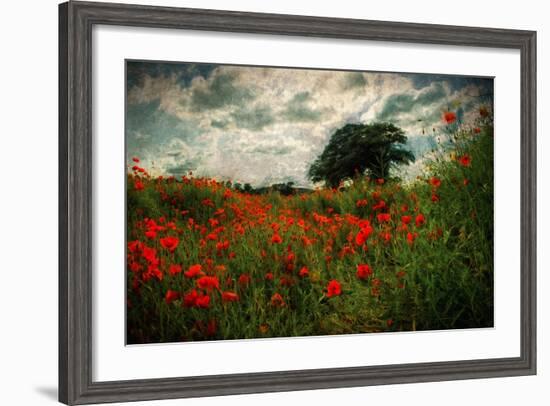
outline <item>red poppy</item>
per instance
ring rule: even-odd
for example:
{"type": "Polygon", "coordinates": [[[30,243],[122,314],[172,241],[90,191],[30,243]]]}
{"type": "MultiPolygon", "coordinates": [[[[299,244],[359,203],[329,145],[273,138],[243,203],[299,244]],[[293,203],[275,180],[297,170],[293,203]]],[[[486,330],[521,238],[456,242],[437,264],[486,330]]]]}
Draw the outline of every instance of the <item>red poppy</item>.
{"type": "Polygon", "coordinates": [[[170,264],[169,271],[170,275],[172,275],[173,276],[178,274],[181,273],[182,269],[182,266],[177,264],[172,264],[171,266],[170,264]]]}
{"type": "Polygon", "coordinates": [[[282,243],[282,239],[280,235],[278,233],[274,233],[276,234],[273,234],[271,241],[274,244],[278,244],[282,243]]]}
{"type": "Polygon", "coordinates": [[[213,288],[219,289],[219,279],[215,276],[203,276],[196,280],[196,282],[198,287],[202,289],[212,290],[213,288]]]}
{"type": "Polygon", "coordinates": [[[134,157],[132,158],[133,162],[138,163],[140,162],[140,159],[138,157],[134,157]]]}
{"type": "Polygon", "coordinates": [[[355,238],[355,243],[360,246],[364,245],[367,240],[368,235],[366,235],[361,229],[357,234],[355,238]]]}
{"type": "Polygon", "coordinates": [[[383,185],[385,182],[386,181],[382,178],[378,178],[377,180],[376,178],[376,183],[379,185],[383,185]]]}
{"type": "Polygon", "coordinates": [[[373,228],[368,220],[363,220],[359,222],[360,230],[356,236],[355,239],[356,244],[360,246],[364,244],[373,231],[373,228]]]}
{"type": "Polygon", "coordinates": [[[409,224],[411,222],[412,218],[410,215],[406,215],[401,217],[401,220],[403,224],[409,224]]]}
{"type": "Polygon", "coordinates": [[[249,285],[251,281],[251,279],[250,275],[246,274],[241,274],[238,279],[238,283],[243,287],[245,287],[249,285]]]}
{"type": "Polygon", "coordinates": [[[183,298],[183,302],[184,306],[188,307],[192,307],[195,306],[196,301],[199,296],[198,291],[194,289],[189,293],[185,294],[183,298]]]}
{"type": "Polygon", "coordinates": [[[437,188],[438,187],[441,185],[441,181],[440,179],[436,177],[432,177],[430,180],[430,184],[435,187],[437,188]]]}
{"type": "Polygon", "coordinates": [[[305,266],[301,268],[299,272],[299,276],[303,278],[307,277],[309,275],[309,271],[307,267],[306,268],[305,266]]]}
{"type": "Polygon", "coordinates": [[[302,236],[301,239],[304,246],[309,246],[313,244],[315,240],[314,239],[310,239],[306,236],[302,236]]]}
{"type": "Polygon", "coordinates": [[[152,239],[156,238],[157,232],[154,230],[148,230],[145,232],[145,236],[150,239],[152,239]]]}
{"type": "Polygon", "coordinates": [[[372,275],[373,273],[372,269],[371,268],[368,264],[360,264],[358,265],[357,266],[357,270],[356,274],[359,279],[365,279],[372,275]]]}
{"type": "Polygon", "coordinates": [[[212,200],[208,198],[202,200],[202,205],[210,207],[214,207],[214,204],[212,200]]]}
{"type": "Polygon", "coordinates": [[[230,244],[228,240],[221,242],[217,242],[216,245],[216,249],[219,251],[227,250],[228,249],[230,244]]]}
{"type": "Polygon", "coordinates": [[[178,299],[179,297],[179,293],[175,291],[172,290],[168,290],[166,293],[165,298],[166,303],[169,304],[173,301],[178,299]]]}
{"type": "Polygon", "coordinates": [[[135,262],[131,262],[129,266],[130,270],[135,273],[136,273],[142,269],[142,267],[139,263],[135,262]]]}
{"type": "Polygon", "coordinates": [[[145,246],[144,245],[142,255],[149,263],[153,263],[158,262],[158,260],[156,256],[156,250],[153,248],[152,248],[145,246]]]}
{"type": "Polygon", "coordinates": [[[377,216],[377,218],[380,223],[387,222],[391,221],[391,214],[389,213],[379,213],[377,216]]]}
{"type": "Polygon", "coordinates": [[[457,118],[455,113],[448,111],[443,113],[443,120],[447,125],[451,124],[455,122],[457,118]]]}
{"type": "Polygon", "coordinates": [[[410,246],[411,245],[413,244],[415,239],[418,237],[418,233],[414,233],[408,232],[407,235],[407,242],[410,246]]]}
{"type": "Polygon", "coordinates": [[[167,249],[171,252],[173,253],[178,245],[180,240],[176,237],[169,236],[160,239],[160,242],[163,247],[167,249]]]}
{"type": "Polygon", "coordinates": [[[239,297],[238,294],[235,293],[230,291],[226,291],[222,293],[222,301],[225,302],[235,302],[239,301],[239,297]]]}
{"type": "Polygon", "coordinates": [[[133,253],[137,251],[137,250],[141,250],[143,245],[139,240],[136,240],[128,242],[128,250],[133,253]]]}
{"type": "Polygon", "coordinates": [[[144,276],[144,281],[148,280],[153,277],[157,278],[160,281],[164,280],[163,279],[163,274],[160,270],[157,265],[153,263],[149,265],[146,273],[144,276]]]}
{"type": "Polygon", "coordinates": [[[232,193],[230,189],[226,189],[223,194],[223,198],[225,199],[229,199],[232,195],[232,193]]]}
{"type": "Polygon", "coordinates": [[[274,278],[273,274],[270,272],[269,272],[265,275],[265,279],[269,281],[272,281],[274,278]]]}
{"type": "Polygon", "coordinates": [[[291,251],[287,254],[286,261],[287,262],[293,262],[295,258],[295,254],[291,251]]]}
{"type": "Polygon", "coordinates": [[[326,296],[329,298],[335,296],[339,296],[341,293],[341,284],[336,280],[332,280],[328,283],[327,288],[327,292],[326,296]]]}
{"type": "Polygon", "coordinates": [[[465,167],[469,167],[471,164],[471,158],[467,153],[459,158],[459,164],[465,167]]]}
{"type": "Polygon", "coordinates": [[[214,241],[218,238],[216,233],[211,233],[207,235],[206,238],[208,240],[214,241]]]}
{"type": "Polygon", "coordinates": [[[202,265],[198,264],[194,264],[196,265],[191,265],[188,270],[184,274],[186,277],[191,278],[204,275],[204,274],[202,271],[202,265]]]}
{"type": "Polygon", "coordinates": [[[139,179],[134,182],[134,188],[136,191],[140,191],[144,189],[144,185],[139,179]]]}
{"type": "Polygon", "coordinates": [[[419,227],[425,224],[425,218],[423,214],[419,214],[416,216],[415,223],[417,227],[419,227]]]}
{"type": "Polygon", "coordinates": [[[481,131],[482,130],[478,127],[475,127],[473,130],[473,131],[475,134],[479,134],[481,131]]]}
{"type": "Polygon", "coordinates": [[[361,199],[356,202],[356,207],[358,207],[358,208],[366,206],[368,203],[366,199],[361,199]]]}
{"type": "Polygon", "coordinates": [[[378,203],[373,206],[373,210],[378,210],[382,209],[386,207],[386,204],[384,200],[380,200],[378,203]]]}
{"type": "Polygon", "coordinates": [[[275,307],[284,307],[286,304],[284,300],[280,294],[278,293],[274,293],[271,298],[271,305],[275,307]]]}
{"type": "MultiPolygon", "coordinates": [[[[153,219],[150,219],[146,220],[146,226],[148,230],[155,231],[163,231],[165,228],[163,226],[159,226],[153,219]]],[[[160,220],[159,218],[159,222],[162,218],[162,216],[160,220]]]]}
{"type": "Polygon", "coordinates": [[[201,308],[208,308],[209,306],[210,300],[210,296],[206,295],[200,295],[196,298],[195,302],[195,306],[201,308]]]}
{"type": "Polygon", "coordinates": [[[217,329],[217,325],[216,320],[212,319],[208,321],[208,323],[206,332],[207,336],[214,336],[216,333],[217,329]]]}
{"type": "Polygon", "coordinates": [[[431,201],[435,203],[436,201],[437,203],[440,199],[438,195],[434,193],[433,195],[432,193],[431,200],[431,201]]]}

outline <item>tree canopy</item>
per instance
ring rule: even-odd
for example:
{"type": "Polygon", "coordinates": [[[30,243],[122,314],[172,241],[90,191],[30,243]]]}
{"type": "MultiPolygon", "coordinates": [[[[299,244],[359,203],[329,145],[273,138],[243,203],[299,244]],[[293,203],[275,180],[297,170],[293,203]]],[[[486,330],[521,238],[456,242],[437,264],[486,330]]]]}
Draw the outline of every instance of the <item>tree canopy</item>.
{"type": "Polygon", "coordinates": [[[390,123],[376,122],[369,124],[348,124],[334,132],[323,152],[313,163],[309,169],[308,176],[314,182],[324,181],[329,187],[337,187],[344,178],[352,178],[359,174],[366,174],[374,178],[388,179],[391,168],[401,164],[408,164],[416,159],[410,150],[406,150],[403,146],[407,140],[403,130],[390,123]]]}

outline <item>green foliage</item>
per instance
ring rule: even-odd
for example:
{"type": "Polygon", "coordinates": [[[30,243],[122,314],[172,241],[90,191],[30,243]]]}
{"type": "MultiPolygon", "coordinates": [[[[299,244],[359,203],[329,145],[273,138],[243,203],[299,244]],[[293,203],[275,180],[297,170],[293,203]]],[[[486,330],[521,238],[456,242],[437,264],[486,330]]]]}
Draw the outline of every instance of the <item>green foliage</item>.
{"type": "Polygon", "coordinates": [[[273,191],[276,191],[285,196],[289,196],[293,194],[296,192],[293,186],[294,186],[294,182],[287,182],[285,183],[275,184],[270,187],[273,191]]]}
{"type": "Polygon", "coordinates": [[[414,154],[402,147],[406,143],[407,138],[401,129],[390,123],[377,122],[370,124],[348,124],[336,131],[331,137],[329,142],[322,153],[312,164],[308,174],[311,180],[315,182],[324,181],[329,187],[337,187],[343,179],[352,178],[357,175],[366,173],[373,178],[388,180],[390,169],[396,165],[407,164],[415,160],[414,154]]]}

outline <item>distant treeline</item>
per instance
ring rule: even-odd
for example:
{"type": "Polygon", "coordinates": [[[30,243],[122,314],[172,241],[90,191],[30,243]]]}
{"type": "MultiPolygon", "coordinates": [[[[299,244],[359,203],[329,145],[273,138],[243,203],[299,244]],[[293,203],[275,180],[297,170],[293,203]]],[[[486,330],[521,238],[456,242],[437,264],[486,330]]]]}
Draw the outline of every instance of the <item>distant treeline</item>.
{"type": "Polygon", "coordinates": [[[252,194],[259,194],[257,195],[266,194],[272,192],[277,192],[283,195],[287,196],[304,193],[308,193],[312,191],[311,189],[299,187],[295,187],[293,182],[279,183],[261,187],[255,188],[248,183],[243,184],[236,182],[231,185],[234,190],[241,192],[252,194]]]}

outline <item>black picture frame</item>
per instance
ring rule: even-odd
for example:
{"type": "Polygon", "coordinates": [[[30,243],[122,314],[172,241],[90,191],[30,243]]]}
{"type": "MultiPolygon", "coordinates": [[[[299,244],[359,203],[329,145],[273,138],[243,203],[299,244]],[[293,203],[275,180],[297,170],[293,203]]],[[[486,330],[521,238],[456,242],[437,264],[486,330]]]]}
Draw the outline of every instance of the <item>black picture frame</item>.
{"type": "Polygon", "coordinates": [[[59,400],[66,404],[80,404],[208,396],[435,381],[526,375],[536,374],[536,32],[531,31],[435,25],[286,15],[68,1],[59,5],[59,400]],[[96,24],[282,35],[481,47],[518,49],[521,61],[521,248],[521,310],[520,357],[374,366],[206,376],[99,382],[92,380],[92,195],[92,35],[92,27],[96,24]]]}

